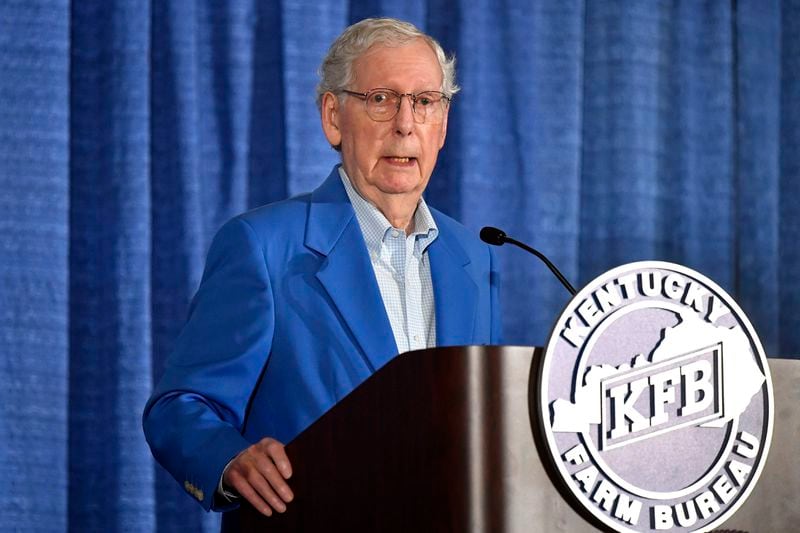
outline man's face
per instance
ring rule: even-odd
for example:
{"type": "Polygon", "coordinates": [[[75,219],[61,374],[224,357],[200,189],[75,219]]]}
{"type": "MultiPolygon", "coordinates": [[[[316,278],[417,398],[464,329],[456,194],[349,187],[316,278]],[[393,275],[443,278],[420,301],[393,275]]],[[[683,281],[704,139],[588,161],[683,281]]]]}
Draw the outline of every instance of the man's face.
{"type": "MultiPolygon", "coordinates": [[[[404,96],[398,115],[386,122],[375,122],[367,114],[363,100],[352,96],[343,96],[341,102],[328,92],[323,99],[322,108],[323,129],[329,142],[333,145],[341,144],[343,166],[352,182],[360,193],[382,210],[386,203],[401,199],[416,202],[426,187],[445,139],[447,124],[447,113],[440,124],[415,123],[410,99],[404,96]]],[[[355,79],[350,89],[357,92],[366,92],[375,88],[389,88],[401,93],[418,93],[424,91],[440,91],[442,83],[441,68],[432,49],[421,39],[400,47],[373,46],[353,64],[355,79]]]]}

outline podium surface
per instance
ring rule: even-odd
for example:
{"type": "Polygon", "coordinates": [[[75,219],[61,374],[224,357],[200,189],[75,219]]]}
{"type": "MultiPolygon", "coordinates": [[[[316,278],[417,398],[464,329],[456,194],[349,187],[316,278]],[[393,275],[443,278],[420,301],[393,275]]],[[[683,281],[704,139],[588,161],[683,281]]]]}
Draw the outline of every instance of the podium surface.
{"type": "MultiPolygon", "coordinates": [[[[295,473],[289,482],[296,496],[284,514],[264,517],[245,503],[239,512],[241,531],[347,531],[560,532],[597,531],[599,526],[582,517],[569,502],[571,498],[547,472],[535,419],[536,369],[541,350],[528,347],[447,347],[408,353],[396,357],[286,446],[295,473]]],[[[751,531],[781,531],[800,523],[800,507],[796,503],[800,489],[800,463],[794,457],[800,436],[800,361],[770,358],[776,405],[775,430],[765,470],[749,499],[723,527],[751,531]]]]}

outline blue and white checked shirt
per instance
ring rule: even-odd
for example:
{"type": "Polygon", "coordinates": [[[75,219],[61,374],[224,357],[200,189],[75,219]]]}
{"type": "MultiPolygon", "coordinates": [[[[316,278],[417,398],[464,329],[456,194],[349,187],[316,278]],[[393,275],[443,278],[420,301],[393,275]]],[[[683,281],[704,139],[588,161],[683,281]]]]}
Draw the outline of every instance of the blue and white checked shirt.
{"type": "Polygon", "coordinates": [[[339,173],[361,228],[376,278],[391,326],[399,353],[414,350],[434,347],[436,342],[434,298],[429,259],[425,249],[438,237],[438,229],[425,201],[421,197],[414,215],[414,231],[407,237],[404,229],[393,228],[387,219],[376,207],[361,196],[351,183],[343,168],[339,166],[339,173]]]}

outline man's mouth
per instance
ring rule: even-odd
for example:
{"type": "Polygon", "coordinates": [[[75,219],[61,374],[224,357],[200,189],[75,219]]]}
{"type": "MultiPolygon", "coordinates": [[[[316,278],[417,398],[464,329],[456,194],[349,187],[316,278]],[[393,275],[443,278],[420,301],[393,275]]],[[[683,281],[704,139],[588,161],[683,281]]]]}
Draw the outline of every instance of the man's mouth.
{"type": "Polygon", "coordinates": [[[386,156],[384,157],[390,164],[401,165],[407,165],[412,164],[417,161],[415,157],[386,156]]]}

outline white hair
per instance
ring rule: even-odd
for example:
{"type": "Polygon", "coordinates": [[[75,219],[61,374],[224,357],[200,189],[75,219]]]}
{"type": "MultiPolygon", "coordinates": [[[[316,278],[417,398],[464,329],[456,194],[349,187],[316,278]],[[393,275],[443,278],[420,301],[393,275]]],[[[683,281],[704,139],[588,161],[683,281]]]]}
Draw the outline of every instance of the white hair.
{"type": "Polygon", "coordinates": [[[450,98],[461,89],[455,82],[455,55],[447,56],[439,43],[433,38],[423,33],[412,24],[392,18],[367,18],[348,27],[333,43],[318,70],[320,80],[316,90],[316,102],[320,108],[322,96],[327,92],[338,93],[347,88],[354,78],[352,64],[371,47],[377,44],[392,46],[401,46],[417,39],[423,39],[434,51],[442,71],[442,84],[441,91],[450,98]]]}

